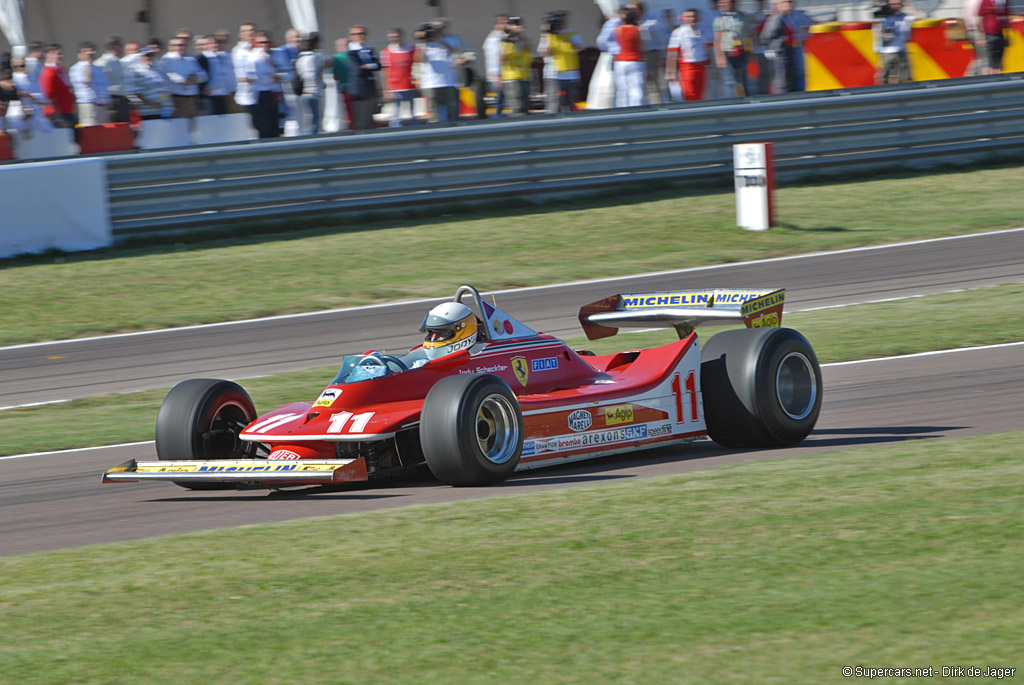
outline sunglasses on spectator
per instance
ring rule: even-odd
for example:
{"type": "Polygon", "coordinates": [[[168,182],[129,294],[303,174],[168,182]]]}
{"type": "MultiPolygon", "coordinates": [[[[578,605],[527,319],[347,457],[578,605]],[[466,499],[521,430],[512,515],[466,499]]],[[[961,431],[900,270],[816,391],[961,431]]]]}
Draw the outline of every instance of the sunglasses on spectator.
{"type": "Polygon", "coordinates": [[[348,35],[365,35],[365,32],[361,31],[353,31],[348,35]]]}
{"type": "Polygon", "coordinates": [[[253,42],[256,44],[268,44],[269,42],[269,40],[257,40],[253,42]]]}

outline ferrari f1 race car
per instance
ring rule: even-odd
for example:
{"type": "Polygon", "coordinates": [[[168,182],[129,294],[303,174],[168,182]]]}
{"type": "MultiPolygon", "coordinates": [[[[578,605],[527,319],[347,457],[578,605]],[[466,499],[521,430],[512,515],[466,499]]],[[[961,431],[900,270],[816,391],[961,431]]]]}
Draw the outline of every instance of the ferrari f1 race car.
{"type": "Polygon", "coordinates": [[[822,400],[821,370],[812,347],[798,331],[780,327],[785,290],[701,290],[617,295],[583,306],[578,317],[589,340],[611,336],[624,327],[675,327],[680,339],[656,348],[600,355],[574,350],[554,336],[536,332],[483,298],[475,288],[463,285],[449,302],[434,307],[423,321],[424,343],[402,356],[376,351],[343,357],[338,374],[316,398],[289,404],[259,416],[249,395],[234,381],[203,379],[184,380],[170,391],[159,410],[154,434],[158,461],[130,461],[105,471],[102,482],[168,480],[190,489],[279,488],[372,480],[424,465],[440,480],[457,487],[500,483],[516,471],[709,437],[723,446],[772,447],[803,441],[816,424],[822,400]],[[721,331],[701,347],[693,327],[703,323],[743,321],[747,327],[721,331]]]}

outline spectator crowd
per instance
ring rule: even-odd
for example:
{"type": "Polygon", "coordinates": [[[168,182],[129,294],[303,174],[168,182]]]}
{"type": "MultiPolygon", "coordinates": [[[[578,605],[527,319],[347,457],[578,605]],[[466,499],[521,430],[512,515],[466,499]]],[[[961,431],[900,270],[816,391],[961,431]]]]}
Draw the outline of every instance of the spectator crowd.
{"type": "MultiPolygon", "coordinates": [[[[520,17],[500,13],[481,45],[482,58],[440,18],[419,25],[408,38],[401,27],[388,31],[385,48],[375,49],[365,26],[355,25],[334,42],[332,54],[322,52],[318,35],[287,29],[282,44],[252,23],[240,24],[234,45],[227,30],[196,36],[186,29],[179,30],[165,43],[156,37],[143,44],[109,37],[100,50],[94,43],[81,42],[68,69],[61,45],[32,42],[24,56],[0,62],[0,131],[10,104],[20,102],[19,126],[27,130],[246,112],[260,138],[280,137],[291,120],[298,134],[309,135],[324,130],[326,86],[335,88],[349,129],[372,128],[383,104],[388,104],[390,127],[418,123],[417,97],[425,98],[431,121],[456,121],[461,110],[460,87],[476,85],[476,104],[481,117],[490,104],[496,116],[521,116],[540,109],[550,113],[573,110],[583,98],[580,57],[585,42],[571,26],[569,13],[555,10],[546,16],[533,38],[520,17]]],[[[706,7],[693,7],[676,16],[671,11],[649,12],[640,0],[632,0],[606,18],[595,40],[613,75],[615,108],[805,90],[803,47],[813,21],[790,0],[754,1],[754,11],[739,11],[736,0],[710,0],[706,7]]],[[[901,0],[887,0],[875,10],[874,42],[879,61],[878,84],[912,80],[907,48],[916,12],[901,0]]],[[[1006,0],[970,0],[965,20],[980,63],[979,74],[1000,72],[1009,24],[1006,0]]]]}

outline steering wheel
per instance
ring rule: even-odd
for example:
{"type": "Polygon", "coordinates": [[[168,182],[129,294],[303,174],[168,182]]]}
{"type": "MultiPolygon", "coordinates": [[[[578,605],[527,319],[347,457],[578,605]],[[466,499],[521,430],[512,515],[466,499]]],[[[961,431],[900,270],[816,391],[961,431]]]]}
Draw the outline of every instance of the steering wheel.
{"type": "Polygon", "coordinates": [[[393,372],[389,365],[395,365],[399,371],[405,371],[409,369],[400,359],[392,355],[384,354],[373,352],[360,358],[358,362],[358,366],[380,366],[384,368],[384,376],[393,372]]]}

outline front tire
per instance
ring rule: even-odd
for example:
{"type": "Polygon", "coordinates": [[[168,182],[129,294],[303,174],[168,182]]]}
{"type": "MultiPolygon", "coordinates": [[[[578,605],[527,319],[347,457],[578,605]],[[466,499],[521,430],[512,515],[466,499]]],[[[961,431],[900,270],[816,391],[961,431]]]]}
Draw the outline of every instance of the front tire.
{"type": "MultiPolygon", "coordinates": [[[[239,436],[243,428],[257,417],[253,401],[242,387],[230,381],[209,379],[193,379],[178,383],[169,392],[159,410],[155,430],[155,440],[158,459],[173,461],[195,461],[254,458],[257,443],[242,441],[239,436]]],[[[223,485],[176,482],[179,486],[199,490],[226,489],[223,485]]]]}
{"type": "Polygon", "coordinates": [[[523,417],[517,400],[506,382],[492,374],[449,376],[432,387],[425,398],[420,427],[420,439],[426,461],[432,473],[441,481],[454,486],[478,486],[502,482],[513,473],[520,459],[524,437],[523,417]]]}
{"type": "Polygon", "coordinates": [[[811,345],[799,332],[786,328],[761,328],[724,331],[712,337],[702,349],[701,386],[708,434],[715,442],[728,447],[774,447],[797,444],[811,432],[818,418],[823,394],[820,366],[811,345]]]}

